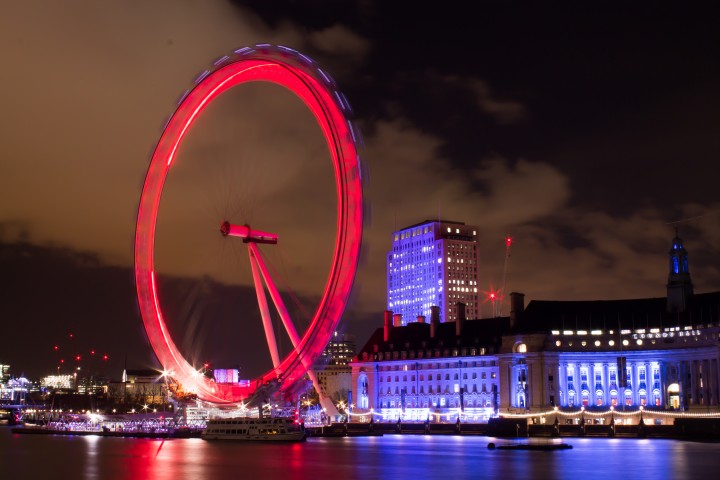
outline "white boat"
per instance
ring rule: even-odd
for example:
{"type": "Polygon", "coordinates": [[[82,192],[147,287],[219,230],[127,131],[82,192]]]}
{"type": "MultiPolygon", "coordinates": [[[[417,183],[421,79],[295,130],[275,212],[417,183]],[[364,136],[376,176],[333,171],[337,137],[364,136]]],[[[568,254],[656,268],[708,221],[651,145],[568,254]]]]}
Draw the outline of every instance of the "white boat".
{"type": "Polygon", "coordinates": [[[208,440],[231,440],[254,441],[284,441],[293,442],[304,441],[306,437],[306,432],[303,426],[291,418],[281,417],[259,418],[241,417],[233,418],[216,418],[207,420],[207,427],[201,434],[201,438],[208,440]]]}

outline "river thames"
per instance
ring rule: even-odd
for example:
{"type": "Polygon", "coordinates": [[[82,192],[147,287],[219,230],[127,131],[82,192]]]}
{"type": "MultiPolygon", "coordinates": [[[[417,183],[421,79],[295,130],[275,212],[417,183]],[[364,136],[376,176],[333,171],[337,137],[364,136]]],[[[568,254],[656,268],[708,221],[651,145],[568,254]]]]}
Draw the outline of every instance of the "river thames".
{"type": "Polygon", "coordinates": [[[200,439],[169,439],[105,438],[93,436],[27,435],[13,434],[9,428],[0,426],[0,477],[10,479],[196,479],[244,478],[253,479],[387,479],[436,479],[496,478],[509,479],[584,479],[637,476],[656,479],[687,479],[714,476],[711,472],[720,466],[720,444],[654,439],[563,438],[573,449],[560,451],[527,451],[489,450],[487,446],[492,440],[499,445],[511,441],[481,436],[423,435],[387,435],[380,437],[310,438],[304,443],[286,444],[227,442],[210,442],[200,439]]]}

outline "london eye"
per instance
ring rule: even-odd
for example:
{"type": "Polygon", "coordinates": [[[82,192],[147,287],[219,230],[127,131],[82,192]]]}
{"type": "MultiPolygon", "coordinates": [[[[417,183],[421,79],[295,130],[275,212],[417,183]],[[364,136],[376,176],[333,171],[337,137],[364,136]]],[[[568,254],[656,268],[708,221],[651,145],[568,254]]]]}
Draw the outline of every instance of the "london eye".
{"type": "MultiPolygon", "coordinates": [[[[307,374],[337,327],[350,295],[358,263],[363,223],[363,199],[361,169],[357,143],[357,132],[350,120],[350,107],[330,76],[308,57],[287,47],[264,44],[240,49],[216,61],[212,68],[200,75],[194,85],[182,98],[165,126],[153,152],[140,197],[135,234],[135,278],[138,304],[149,343],[162,367],[185,391],[195,394],[200,400],[216,404],[240,404],[268,385],[274,385],[281,391],[288,390],[307,374]],[[329,154],[334,190],[335,215],[332,221],[334,235],[326,274],[315,305],[306,322],[298,322],[287,307],[283,281],[276,278],[276,270],[269,266],[264,248],[274,248],[283,241],[282,226],[273,224],[273,218],[253,217],[225,213],[207,216],[207,221],[214,226],[213,234],[232,245],[233,251],[244,251],[257,304],[250,309],[259,313],[271,366],[248,381],[241,383],[220,383],[202,373],[202,368],[180,348],[177,333],[169,326],[173,312],[163,300],[157,270],[158,244],[156,237],[159,221],[163,216],[168,177],[175,167],[185,139],[211,104],[221,103],[229,90],[256,83],[276,85],[292,93],[314,117],[329,154]],[[278,347],[278,334],[289,340],[290,345],[284,349],[278,347]]],[[[311,192],[315,187],[313,182],[305,182],[311,192]]],[[[239,154],[237,162],[244,162],[239,154]]]]}

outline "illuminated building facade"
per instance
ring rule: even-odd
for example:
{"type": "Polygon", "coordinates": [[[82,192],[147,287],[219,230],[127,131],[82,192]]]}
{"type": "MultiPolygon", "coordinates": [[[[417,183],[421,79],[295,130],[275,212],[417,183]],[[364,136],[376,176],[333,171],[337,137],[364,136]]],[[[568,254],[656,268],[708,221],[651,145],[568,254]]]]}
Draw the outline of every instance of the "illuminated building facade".
{"type": "Polygon", "coordinates": [[[622,412],[626,410],[671,413],[719,411],[720,402],[720,292],[693,294],[683,241],[676,235],[670,254],[670,268],[666,297],[622,300],[578,301],[530,301],[526,308],[523,293],[511,293],[510,317],[466,320],[460,303],[457,321],[440,323],[437,309],[433,309],[430,322],[417,321],[403,325],[393,322],[392,313],[386,310],[384,328],[376,330],[352,363],[354,388],[357,392],[356,413],[371,412],[382,417],[424,420],[428,418],[478,420],[497,414],[544,412],[554,409],[622,412]]]}
{"type": "Polygon", "coordinates": [[[353,385],[356,392],[355,412],[372,411],[395,418],[401,415],[406,419],[423,421],[433,415],[462,414],[477,421],[486,421],[497,412],[499,405],[498,387],[500,382],[498,349],[500,335],[507,325],[508,318],[497,318],[481,320],[465,320],[462,307],[456,322],[439,322],[439,308],[434,307],[429,322],[413,322],[406,325],[393,325],[391,319],[392,312],[385,312],[385,328],[376,330],[352,363],[353,385]]]}
{"type": "Polygon", "coordinates": [[[720,405],[720,373],[718,369],[720,346],[720,292],[694,295],[689,271],[688,254],[676,232],[669,254],[669,268],[666,298],[568,302],[532,301],[525,310],[522,294],[511,294],[511,332],[503,337],[501,352],[501,372],[505,380],[501,385],[501,396],[507,399],[507,407],[539,409],[549,406],[623,408],[637,406],[681,410],[701,409],[720,405]]]}
{"type": "Polygon", "coordinates": [[[519,299],[513,298],[515,310],[511,317],[510,333],[503,335],[500,358],[501,376],[500,395],[504,399],[503,406],[516,409],[543,409],[549,406],[574,407],[597,407],[621,409],[638,406],[680,410],[703,409],[720,405],[718,360],[720,349],[720,292],[692,295],[685,310],[668,312],[666,298],[571,302],[533,301],[524,310],[519,299]]]}
{"type": "Polygon", "coordinates": [[[478,319],[479,315],[477,227],[458,222],[430,220],[393,232],[392,250],[387,253],[387,309],[397,315],[396,322],[406,325],[420,317],[429,318],[431,306],[440,306],[440,322],[452,322],[458,318],[457,303],[465,303],[467,317],[478,319]]]}
{"type": "Polygon", "coordinates": [[[30,381],[24,377],[15,378],[10,375],[10,366],[5,364],[0,364],[0,404],[19,404],[24,403],[29,390],[32,386],[30,381]]]}

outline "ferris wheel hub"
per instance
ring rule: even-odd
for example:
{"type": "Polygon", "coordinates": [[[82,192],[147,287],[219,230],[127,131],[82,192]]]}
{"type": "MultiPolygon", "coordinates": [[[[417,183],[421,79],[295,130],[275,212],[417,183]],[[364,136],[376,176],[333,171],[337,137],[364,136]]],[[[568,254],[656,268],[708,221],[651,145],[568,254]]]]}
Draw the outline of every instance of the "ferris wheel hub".
{"type": "Polygon", "coordinates": [[[231,224],[227,221],[223,221],[220,228],[220,231],[223,236],[232,236],[242,238],[244,243],[252,243],[277,244],[278,238],[277,234],[252,229],[247,225],[235,225],[231,224]]]}

